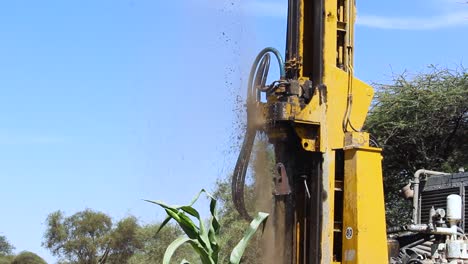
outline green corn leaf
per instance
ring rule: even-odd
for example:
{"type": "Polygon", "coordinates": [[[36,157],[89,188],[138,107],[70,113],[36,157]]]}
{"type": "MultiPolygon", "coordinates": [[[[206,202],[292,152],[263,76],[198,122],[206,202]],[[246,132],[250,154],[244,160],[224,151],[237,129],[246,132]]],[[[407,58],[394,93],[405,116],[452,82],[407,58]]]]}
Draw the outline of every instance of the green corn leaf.
{"type": "Polygon", "coordinates": [[[200,219],[200,215],[198,211],[194,208],[191,206],[181,206],[180,209],[185,212],[194,217],[198,219],[200,219]]]}
{"type": "Polygon", "coordinates": [[[169,217],[170,217],[175,220],[186,234],[186,235],[192,239],[197,239],[198,237],[198,227],[194,224],[192,220],[182,212],[167,209],[165,210],[169,217]]]}
{"type": "Polygon", "coordinates": [[[212,216],[210,220],[210,228],[211,228],[213,233],[217,236],[219,233],[220,228],[220,224],[218,218],[218,213],[216,209],[216,205],[217,201],[214,199],[212,199],[210,203],[210,212],[212,216]]]}
{"type": "Polygon", "coordinates": [[[215,264],[218,262],[219,246],[217,240],[220,227],[217,215],[216,206],[216,201],[214,197],[203,188],[192,200],[188,205],[178,206],[172,206],[160,201],[145,200],[145,201],[158,205],[164,209],[168,215],[159,228],[158,232],[172,219],[174,219],[185,233],[187,237],[182,237],[173,242],[167,250],[164,259],[168,258],[168,262],[177,248],[184,243],[188,242],[197,253],[204,264],[215,264]],[[201,218],[199,213],[196,209],[192,207],[197,201],[202,193],[205,193],[210,199],[210,211],[212,215],[210,219],[207,227],[201,218]],[[197,227],[191,217],[196,218],[199,222],[197,227]]]}
{"type": "Polygon", "coordinates": [[[197,253],[200,258],[202,264],[217,264],[212,257],[212,255],[211,253],[206,251],[206,247],[205,249],[197,240],[192,240],[188,242],[192,245],[192,247],[197,253]]]}
{"type": "Polygon", "coordinates": [[[210,245],[210,243],[207,231],[198,211],[194,208],[191,206],[182,206],[180,209],[190,215],[196,218],[198,218],[197,219],[199,223],[199,237],[201,240],[201,241],[208,250],[211,250],[210,245]]]}
{"type": "Polygon", "coordinates": [[[166,209],[165,210],[168,216],[175,220],[175,221],[180,222],[180,217],[177,211],[166,209]]]}
{"type": "MultiPolygon", "coordinates": [[[[180,226],[187,235],[189,237],[192,239],[197,239],[198,237],[198,232],[199,234],[198,228],[189,217],[184,214],[183,211],[179,211],[179,209],[163,204],[158,201],[150,201],[148,202],[154,203],[164,208],[168,216],[164,221],[163,223],[165,226],[170,219],[174,219],[180,226]]],[[[158,228],[158,232],[160,231],[162,227],[158,228]]]]}
{"type": "Polygon", "coordinates": [[[182,206],[176,205],[172,205],[172,206],[165,203],[165,202],[157,200],[155,201],[151,200],[147,200],[145,199],[144,201],[158,205],[164,208],[165,209],[176,209],[176,210],[182,206]]]}
{"type": "Polygon", "coordinates": [[[160,231],[172,218],[169,216],[168,215],[162,223],[161,223],[156,232],[156,236],[160,231]]]}
{"type": "Polygon", "coordinates": [[[173,241],[168,247],[165,252],[163,259],[163,264],[170,264],[171,259],[176,250],[185,243],[186,243],[192,240],[188,237],[182,236],[173,241]]]}
{"type": "Polygon", "coordinates": [[[178,213],[176,212],[178,211],[168,210],[170,209],[165,209],[166,213],[169,217],[173,219],[178,223],[180,222],[180,217],[178,213]]]}
{"type": "Polygon", "coordinates": [[[220,225],[218,219],[218,217],[216,207],[216,200],[213,198],[211,198],[210,205],[210,210],[211,216],[209,220],[209,231],[208,235],[211,246],[213,253],[212,255],[216,262],[218,261],[219,252],[220,250],[218,240],[220,225]]]}
{"type": "Polygon", "coordinates": [[[205,189],[201,189],[200,191],[192,200],[188,205],[189,206],[193,206],[199,198],[202,193],[204,193],[208,194],[208,193],[205,189]]]}
{"type": "Polygon", "coordinates": [[[216,205],[217,203],[216,199],[212,198],[211,197],[210,206],[210,212],[212,216],[212,221],[211,226],[212,226],[215,233],[217,236],[219,233],[220,225],[218,219],[218,213],[216,209],[216,205]]]}
{"type": "Polygon", "coordinates": [[[210,224],[211,226],[208,233],[208,237],[211,244],[211,247],[214,252],[219,252],[219,250],[218,237],[219,233],[216,233],[211,223],[213,222],[213,218],[210,219],[210,224]]]}
{"type": "Polygon", "coordinates": [[[181,205],[183,206],[177,205],[169,205],[162,201],[156,200],[157,201],[143,199],[145,200],[144,201],[151,203],[156,204],[166,209],[170,208],[173,209],[180,209],[183,207],[192,207],[198,200],[201,194],[204,193],[212,200],[215,200],[215,198],[208,192],[204,189],[202,189],[191,201],[188,205],[181,205]]]}
{"type": "Polygon", "coordinates": [[[200,234],[199,229],[199,227],[195,225],[191,219],[186,215],[182,212],[180,212],[177,214],[179,220],[176,220],[182,229],[187,235],[188,236],[193,239],[199,239],[200,234]]]}
{"type": "Polygon", "coordinates": [[[241,240],[236,246],[231,253],[230,258],[230,263],[233,264],[239,264],[246,248],[248,243],[255,233],[260,225],[265,222],[269,215],[266,213],[259,212],[255,218],[251,222],[249,227],[246,231],[243,238],[241,240]]]}

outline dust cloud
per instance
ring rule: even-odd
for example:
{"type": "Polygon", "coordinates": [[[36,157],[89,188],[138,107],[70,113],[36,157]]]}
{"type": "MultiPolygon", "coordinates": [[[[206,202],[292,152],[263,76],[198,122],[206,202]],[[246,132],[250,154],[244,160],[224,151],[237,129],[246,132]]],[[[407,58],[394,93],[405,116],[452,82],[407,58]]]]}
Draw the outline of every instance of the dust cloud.
{"type": "Polygon", "coordinates": [[[275,251],[274,217],[272,208],[274,201],[272,194],[273,190],[274,160],[272,146],[268,143],[265,135],[260,135],[256,143],[254,157],[252,166],[254,179],[255,203],[254,203],[256,211],[266,212],[270,214],[269,220],[267,222],[262,236],[260,239],[260,246],[262,261],[261,263],[275,263],[277,249],[275,251]]]}

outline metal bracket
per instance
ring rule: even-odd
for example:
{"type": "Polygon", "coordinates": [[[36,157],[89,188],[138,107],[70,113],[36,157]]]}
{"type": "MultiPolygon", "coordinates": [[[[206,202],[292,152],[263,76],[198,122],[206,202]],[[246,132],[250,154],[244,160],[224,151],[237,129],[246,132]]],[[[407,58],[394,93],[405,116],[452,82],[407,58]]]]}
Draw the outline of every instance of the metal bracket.
{"type": "Polygon", "coordinates": [[[287,195],[291,194],[291,189],[289,183],[288,177],[287,175],[285,166],[281,163],[277,163],[276,165],[276,169],[277,169],[279,175],[275,177],[274,176],[275,189],[273,194],[276,196],[287,195]]]}

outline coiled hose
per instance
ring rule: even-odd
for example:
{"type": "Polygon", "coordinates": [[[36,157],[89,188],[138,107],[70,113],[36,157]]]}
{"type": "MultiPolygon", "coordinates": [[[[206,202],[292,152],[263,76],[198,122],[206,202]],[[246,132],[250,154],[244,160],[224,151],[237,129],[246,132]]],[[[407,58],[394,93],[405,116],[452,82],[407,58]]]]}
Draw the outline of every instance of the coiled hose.
{"type": "Polygon", "coordinates": [[[250,71],[247,92],[247,121],[246,130],[243,143],[234,169],[231,188],[233,201],[235,208],[244,219],[248,221],[252,221],[252,218],[248,212],[245,205],[244,195],[246,174],[257,131],[259,129],[257,124],[252,119],[257,112],[255,108],[257,108],[260,101],[261,93],[266,91],[264,88],[267,80],[270,63],[270,52],[276,57],[280,71],[280,78],[281,80],[285,79],[285,75],[284,62],[278,50],[269,47],[264,49],[257,55],[250,71]]]}

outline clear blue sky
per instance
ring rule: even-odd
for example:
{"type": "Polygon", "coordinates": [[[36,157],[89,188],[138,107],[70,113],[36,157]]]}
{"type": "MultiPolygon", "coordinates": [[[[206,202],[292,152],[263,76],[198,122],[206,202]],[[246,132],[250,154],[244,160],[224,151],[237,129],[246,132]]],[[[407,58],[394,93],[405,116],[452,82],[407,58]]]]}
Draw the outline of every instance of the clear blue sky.
{"type": "MultiPolygon", "coordinates": [[[[274,46],[284,51],[286,0],[223,1],[217,0],[176,1],[128,0],[33,1],[4,1],[0,7],[0,177],[2,184],[0,195],[0,234],[6,236],[16,246],[17,251],[28,250],[38,253],[52,263],[56,260],[41,246],[45,218],[50,212],[61,209],[68,215],[87,208],[103,211],[118,219],[131,214],[137,216],[144,224],[160,220],[165,214],[140,199],[161,199],[175,203],[185,203],[201,188],[212,188],[215,178],[227,175],[232,169],[236,153],[233,148],[235,96],[244,94],[246,75],[255,53],[265,46],[274,46]]],[[[390,79],[391,72],[422,71],[429,64],[454,67],[468,59],[468,7],[457,0],[371,1],[358,2],[359,19],[356,31],[356,74],[366,81],[385,81],[390,79]]]]}

